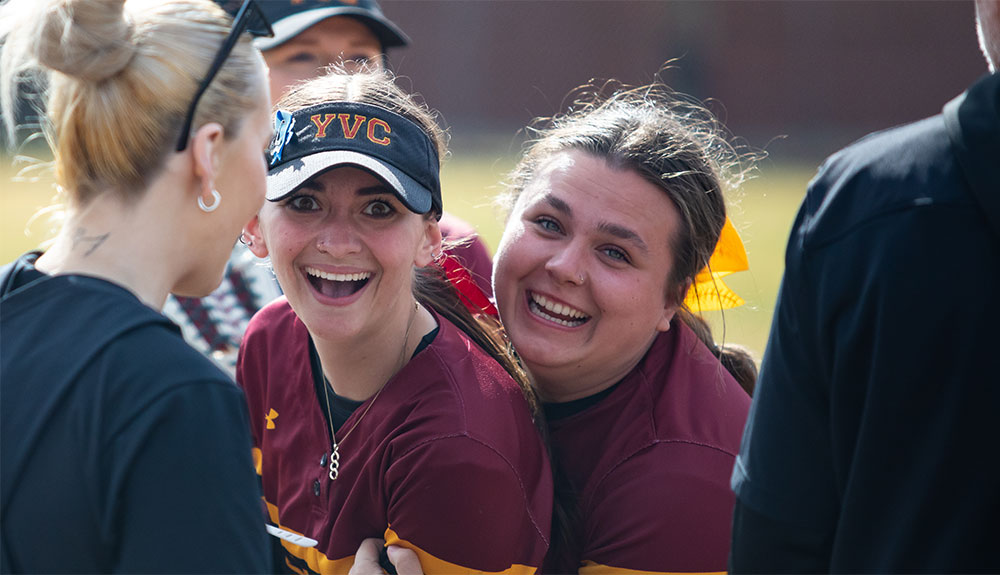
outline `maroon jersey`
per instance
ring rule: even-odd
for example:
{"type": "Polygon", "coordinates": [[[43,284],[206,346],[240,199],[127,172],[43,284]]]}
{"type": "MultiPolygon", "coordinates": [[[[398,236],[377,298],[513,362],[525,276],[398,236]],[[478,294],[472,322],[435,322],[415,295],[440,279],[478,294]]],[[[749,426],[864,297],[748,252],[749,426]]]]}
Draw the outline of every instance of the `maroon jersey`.
{"type": "Polygon", "coordinates": [[[728,485],[750,403],[749,396],[683,322],[674,320],[669,331],[659,335],[638,366],[603,399],[580,412],[549,422],[555,458],[572,486],[579,506],[578,546],[547,564],[547,572],[612,572],[616,569],[646,572],[722,572],[726,571],[734,497],[728,485]]]}
{"type": "MultiPolygon", "coordinates": [[[[545,451],[519,387],[499,365],[452,324],[438,316],[440,330],[431,344],[420,352],[389,381],[340,449],[339,475],[334,482],[328,477],[329,429],[315,391],[306,329],[282,296],[252,318],[241,349],[236,376],[247,394],[256,460],[270,520],[279,527],[318,541],[316,547],[302,547],[282,540],[286,564],[297,572],[346,573],[353,564],[353,556],[363,539],[374,536],[415,550],[426,573],[465,571],[532,573],[539,568],[547,549],[552,507],[552,479],[545,451]]],[[[343,425],[342,430],[351,429],[369,406],[366,401],[343,425]]]]}

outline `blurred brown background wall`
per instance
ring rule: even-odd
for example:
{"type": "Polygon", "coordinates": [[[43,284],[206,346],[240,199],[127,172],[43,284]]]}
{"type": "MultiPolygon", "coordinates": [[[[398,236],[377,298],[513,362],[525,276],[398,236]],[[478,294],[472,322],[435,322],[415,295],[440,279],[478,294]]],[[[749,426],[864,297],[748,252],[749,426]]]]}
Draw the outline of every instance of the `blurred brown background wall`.
{"type": "Polygon", "coordinates": [[[535,116],[551,115],[564,107],[567,92],[591,78],[615,78],[631,83],[647,83],[666,61],[677,59],[663,78],[675,89],[701,99],[715,99],[712,109],[722,117],[732,132],[773,155],[810,158],[827,154],[870,131],[931,115],[987,70],[976,40],[972,0],[922,1],[633,1],[539,1],[381,0],[385,13],[411,35],[413,46],[389,54],[394,68],[443,115],[452,132],[454,149],[474,144],[476,134],[513,141],[515,131],[535,116]]]}

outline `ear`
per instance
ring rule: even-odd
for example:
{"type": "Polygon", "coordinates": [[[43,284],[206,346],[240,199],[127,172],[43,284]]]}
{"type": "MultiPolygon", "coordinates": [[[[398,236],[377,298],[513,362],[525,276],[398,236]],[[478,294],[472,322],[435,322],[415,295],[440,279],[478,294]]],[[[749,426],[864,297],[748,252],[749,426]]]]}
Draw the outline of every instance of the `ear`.
{"type": "Polygon", "coordinates": [[[692,280],[689,277],[676,293],[667,295],[662,315],[657,324],[656,329],[660,332],[667,332],[670,328],[670,323],[679,308],[682,304],[692,284],[692,280]]]}
{"type": "Polygon", "coordinates": [[[218,170],[221,147],[223,139],[223,128],[219,123],[211,122],[200,127],[193,136],[190,148],[193,159],[193,166],[194,176],[199,180],[198,193],[207,200],[211,200],[211,193],[215,186],[215,181],[218,170]]]}
{"type": "Polygon", "coordinates": [[[670,328],[670,322],[676,314],[677,306],[673,305],[668,307],[664,308],[662,316],[657,324],[656,328],[658,332],[667,332],[670,328]]]}
{"type": "Polygon", "coordinates": [[[244,227],[244,232],[252,241],[248,246],[251,252],[259,258],[266,258],[269,254],[263,235],[258,214],[254,216],[252,220],[244,227]]]}
{"type": "Polygon", "coordinates": [[[434,260],[434,255],[440,253],[442,246],[442,236],[439,225],[437,220],[432,217],[426,217],[423,222],[424,230],[421,243],[419,247],[414,262],[414,266],[423,267],[430,265],[434,260]]]}

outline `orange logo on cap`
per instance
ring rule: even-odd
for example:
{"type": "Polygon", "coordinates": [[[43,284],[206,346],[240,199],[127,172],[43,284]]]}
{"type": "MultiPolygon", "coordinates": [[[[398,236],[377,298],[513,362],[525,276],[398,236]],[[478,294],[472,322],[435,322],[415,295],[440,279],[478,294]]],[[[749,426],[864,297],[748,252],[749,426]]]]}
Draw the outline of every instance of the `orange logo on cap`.
{"type": "Polygon", "coordinates": [[[342,127],[342,131],[345,137],[352,140],[356,135],[360,127],[366,120],[366,116],[359,115],[355,115],[353,127],[348,128],[348,122],[351,115],[342,113],[337,115],[342,127]]]}
{"type": "Polygon", "coordinates": [[[317,127],[317,131],[316,138],[325,138],[326,134],[326,128],[334,118],[334,115],[327,114],[321,119],[321,114],[315,114],[310,117],[310,119],[317,127]]]}
{"type": "Polygon", "coordinates": [[[387,135],[387,134],[391,133],[391,127],[385,122],[377,118],[372,118],[368,123],[367,133],[366,135],[368,139],[374,143],[385,146],[389,144],[390,140],[387,135]],[[375,138],[374,131],[376,126],[381,127],[386,135],[380,138],[375,138]]]}
{"type": "Polygon", "coordinates": [[[373,143],[387,147],[391,142],[389,135],[392,131],[391,126],[386,122],[378,118],[368,119],[365,115],[340,113],[341,114],[316,114],[311,116],[310,120],[317,128],[315,139],[326,138],[329,127],[335,118],[339,120],[342,136],[347,139],[354,139],[360,131],[361,126],[367,123],[367,128],[364,136],[373,143]],[[381,135],[376,135],[376,129],[381,129],[381,135]]]}

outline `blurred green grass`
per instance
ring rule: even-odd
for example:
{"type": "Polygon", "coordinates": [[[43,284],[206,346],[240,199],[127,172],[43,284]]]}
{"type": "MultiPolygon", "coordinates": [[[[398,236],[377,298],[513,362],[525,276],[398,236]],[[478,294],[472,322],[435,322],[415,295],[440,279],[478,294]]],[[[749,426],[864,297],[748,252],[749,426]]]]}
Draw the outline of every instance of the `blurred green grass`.
{"type": "MultiPolygon", "coordinates": [[[[779,165],[766,161],[760,166],[756,177],[748,182],[736,196],[730,210],[730,216],[745,242],[751,270],[726,277],[726,283],[746,300],[745,306],[724,312],[706,312],[717,340],[744,345],[759,359],[764,349],[783,267],[783,254],[790,226],[815,166],[808,164],[779,165]]],[[[514,164],[510,155],[484,153],[463,155],[457,151],[449,160],[442,173],[445,206],[447,210],[472,224],[477,229],[491,251],[495,250],[502,231],[503,214],[494,207],[493,198],[502,190],[499,184],[514,164]]],[[[0,159],[0,185],[0,263],[10,262],[24,252],[38,247],[53,235],[51,220],[44,215],[31,219],[54,201],[55,193],[51,180],[26,181],[17,177],[9,159],[0,159]]]]}
{"type": "Polygon", "coordinates": [[[762,165],[757,176],[744,185],[736,201],[730,207],[730,216],[744,243],[749,261],[749,270],[725,277],[725,283],[747,302],[742,306],[723,312],[706,312],[705,316],[711,325],[716,341],[743,345],[749,349],[759,361],[764,351],[779,286],[784,267],[784,252],[791,226],[810,180],[815,173],[815,165],[806,163],[789,165],[762,165]]]}

